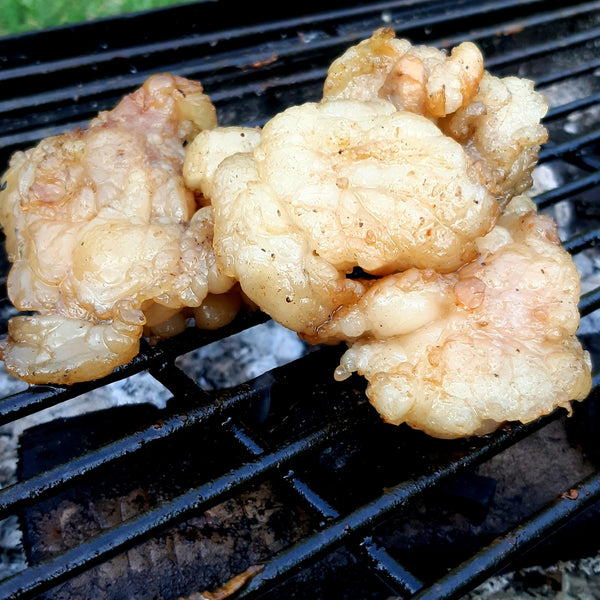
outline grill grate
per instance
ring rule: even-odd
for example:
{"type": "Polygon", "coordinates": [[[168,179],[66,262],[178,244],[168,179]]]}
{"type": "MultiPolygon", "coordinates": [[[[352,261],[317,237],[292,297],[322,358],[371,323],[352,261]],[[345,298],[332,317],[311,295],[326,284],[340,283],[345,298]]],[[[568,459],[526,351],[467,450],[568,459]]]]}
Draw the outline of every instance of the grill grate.
{"type": "MultiPolygon", "coordinates": [[[[238,597],[253,598],[287,585],[297,573],[343,547],[381,583],[371,597],[457,598],[502,568],[516,563],[539,540],[593,506],[600,497],[600,473],[595,467],[580,481],[566,481],[551,493],[551,501],[476,552],[457,551],[455,560],[437,569],[439,576],[428,579],[403,560],[396,548],[387,547],[378,529],[447,484],[565,418],[564,410],[529,424],[508,427],[482,439],[440,442],[401,427],[393,429],[381,423],[365,401],[362,381],[333,382],[332,373],[342,349],[318,347],[295,361],[240,384],[207,391],[179,368],[178,357],[266,322],[264,314],[243,316],[226,329],[210,333],[192,330],[152,347],[143,344],[139,357],[104,380],[69,387],[35,386],[4,397],[0,402],[0,425],[8,424],[145,371],[167,389],[172,399],[151,420],[133,418],[124,434],[0,490],[0,518],[21,514],[61,493],[110,476],[111,468],[122,463],[143,469],[149,449],[161,447],[187,432],[203,431],[207,436],[206,446],[231,447],[235,459],[224,460],[222,470],[197,481],[137,515],[61,553],[0,581],[0,598],[30,598],[55,590],[63,583],[260,482],[270,480],[311,515],[312,531],[272,556],[238,597]],[[326,479],[332,473],[323,467],[324,455],[342,456],[333,473],[340,491],[326,479]],[[357,476],[354,463],[370,465],[357,476]],[[259,409],[269,404],[271,411],[266,417],[259,409]]],[[[413,41],[447,47],[467,38],[480,44],[489,70],[500,75],[512,73],[534,78],[553,104],[546,120],[552,140],[542,151],[537,173],[551,173],[550,183],[538,176],[535,202],[558,219],[566,248],[577,257],[588,257],[600,240],[600,213],[596,199],[600,178],[598,161],[600,84],[597,51],[600,40],[600,2],[570,2],[553,9],[540,0],[469,2],[432,1],[363,3],[307,2],[300,5],[232,10],[222,1],[187,5],[0,40],[0,161],[3,171],[10,154],[44,137],[87,122],[99,110],[111,108],[121,96],[141,84],[151,73],[163,70],[201,80],[217,107],[221,124],[257,125],[289,105],[318,98],[327,65],[346,48],[386,24],[413,41]]],[[[595,313],[600,306],[600,290],[595,272],[585,273],[581,304],[583,340],[596,360],[600,341],[595,313]]],[[[172,589],[172,598],[210,587],[209,582],[187,581],[183,590],[172,589]]],[[[596,374],[592,396],[584,406],[595,406],[599,380],[596,374]]],[[[352,597],[338,579],[335,597],[352,597]]],[[[10,310],[6,298],[3,302],[3,333],[10,310]]]]}

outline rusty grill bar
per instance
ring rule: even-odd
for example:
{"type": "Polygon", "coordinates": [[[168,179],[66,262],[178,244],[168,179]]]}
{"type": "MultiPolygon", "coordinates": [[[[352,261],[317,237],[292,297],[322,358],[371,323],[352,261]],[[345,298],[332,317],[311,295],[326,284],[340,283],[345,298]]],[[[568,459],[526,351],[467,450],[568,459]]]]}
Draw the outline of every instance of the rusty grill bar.
{"type": "MultiPolygon", "coordinates": [[[[531,547],[600,500],[600,471],[596,469],[580,481],[565,481],[550,502],[485,546],[443,567],[447,573],[428,581],[401,562],[395,549],[385,547],[377,528],[434,491],[566,416],[563,410],[530,424],[510,426],[482,439],[441,442],[408,430],[384,425],[368,406],[359,379],[337,384],[331,376],[342,349],[317,348],[300,358],[239,385],[206,391],[176,365],[177,357],[267,321],[262,313],[244,316],[219,332],[189,331],[152,347],[144,342],[139,356],[104,380],[68,387],[36,386],[0,399],[0,426],[147,370],[173,397],[152,419],[133,420],[121,436],[0,490],[0,518],[19,513],[64,491],[110,476],[110,468],[126,460],[142,464],[149,449],[171,443],[186,432],[198,430],[209,436],[204,444],[231,447],[236,459],[166,500],[72,548],[0,581],[0,598],[31,598],[42,594],[258,482],[270,479],[312,516],[313,530],[267,560],[264,569],[235,597],[255,598],[284,587],[299,572],[344,546],[380,585],[371,597],[457,598],[506,566],[517,564],[531,547]],[[377,460],[372,449],[382,438],[415,465],[396,469],[395,462],[373,463],[373,483],[351,482],[351,501],[344,501],[319,476],[319,456],[337,446],[355,445],[361,461],[377,460]],[[268,401],[276,416],[257,419],[251,407],[268,401]]],[[[535,79],[539,88],[556,99],[546,119],[552,138],[540,155],[540,166],[559,169],[554,184],[538,191],[535,199],[541,210],[551,210],[558,218],[566,212],[585,212],[563,241],[573,255],[593,251],[600,238],[599,184],[600,92],[598,49],[600,42],[600,2],[570,2],[553,9],[540,0],[469,2],[434,1],[361,3],[309,2],[296,6],[233,8],[222,1],[186,5],[0,40],[0,169],[4,170],[11,153],[47,136],[87,122],[97,111],[110,108],[154,72],[167,71],[200,80],[216,105],[221,124],[260,125],[273,114],[293,104],[318,98],[328,63],[350,45],[370,35],[376,27],[387,25],[414,42],[447,47],[469,38],[484,50],[488,69],[498,75],[515,74],[535,79]],[[582,81],[579,97],[560,100],[564,86],[575,88],[582,81]],[[572,134],[566,125],[581,117],[589,124],[572,134]]],[[[600,308],[600,287],[589,285],[579,305],[584,319],[600,308]]],[[[351,459],[334,472],[343,482],[353,478],[351,459]]],[[[596,359],[600,332],[582,336],[596,359]]],[[[189,582],[186,590],[173,589],[173,599],[210,585],[189,582]]],[[[595,406],[599,380],[595,374],[593,391],[585,406],[595,406]]],[[[7,299],[2,300],[3,313],[9,315],[7,299]]],[[[337,598],[345,592],[340,581],[337,598]]],[[[6,316],[0,330],[6,332],[6,316]]]]}

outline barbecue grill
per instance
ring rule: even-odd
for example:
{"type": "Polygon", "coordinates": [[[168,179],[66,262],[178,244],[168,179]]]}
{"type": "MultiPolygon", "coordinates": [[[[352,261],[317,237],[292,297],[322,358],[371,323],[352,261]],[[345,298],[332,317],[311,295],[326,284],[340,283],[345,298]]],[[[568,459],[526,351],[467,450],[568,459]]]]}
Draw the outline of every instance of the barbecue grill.
{"type": "MultiPolygon", "coordinates": [[[[22,536],[23,562],[4,570],[0,598],[194,598],[239,576],[245,584],[232,598],[458,598],[500,571],[596,555],[600,485],[596,373],[591,397],[569,417],[563,409],[527,425],[510,424],[480,439],[438,441],[408,428],[385,425],[366,401],[362,379],[334,382],[333,371],[344,348],[304,346],[257,311],[214,333],[190,328],[177,337],[152,345],[144,340],[138,357],[103,380],[69,386],[23,386],[7,377],[1,378],[0,426],[20,433],[16,470],[0,493],[0,517],[22,536]],[[233,365],[249,355],[266,366],[220,373],[226,351],[234,352],[233,365]],[[118,393],[143,401],[100,408],[91,399],[118,393]]],[[[255,126],[292,104],[319,99],[327,66],[347,48],[385,24],[412,41],[447,48],[466,39],[480,45],[491,73],[532,78],[551,106],[545,122],[551,134],[535,173],[535,202],[557,219],[565,246],[574,256],[583,280],[581,339],[597,364],[600,347],[600,259],[595,245],[600,239],[600,53],[600,1],[549,3],[538,0],[335,2],[234,5],[223,0],[186,5],[0,39],[0,170],[5,171],[9,156],[47,136],[87,123],[99,110],[109,109],[153,73],[166,71],[201,81],[217,108],[220,123],[255,126]]],[[[2,328],[13,313],[3,285],[2,328]]]]}

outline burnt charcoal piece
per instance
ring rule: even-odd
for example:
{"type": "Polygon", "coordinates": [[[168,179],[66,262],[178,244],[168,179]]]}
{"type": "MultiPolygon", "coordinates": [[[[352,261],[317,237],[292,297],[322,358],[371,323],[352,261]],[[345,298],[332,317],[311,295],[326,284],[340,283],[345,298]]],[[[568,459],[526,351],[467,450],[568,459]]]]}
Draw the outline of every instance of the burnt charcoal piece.
{"type": "MultiPolygon", "coordinates": [[[[142,600],[160,598],[165,600],[216,588],[250,566],[259,564],[309,531],[310,523],[305,513],[287,500],[281,500],[271,483],[267,481],[226,500],[116,557],[98,567],[94,567],[42,596],[47,600],[130,599],[142,600]]],[[[214,476],[215,471],[227,467],[236,453],[211,438],[210,432],[195,430],[182,436],[175,436],[133,460],[128,460],[76,488],[72,488],[21,512],[20,516],[27,558],[31,565],[78,545],[95,536],[170,499],[190,487],[214,476]]],[[[128,433],[132,423],[152,423],[158,414],[152,406],[126,406],[48,423],[25,431],[21,439],[19,477],[27,478],[128,433]]]]}

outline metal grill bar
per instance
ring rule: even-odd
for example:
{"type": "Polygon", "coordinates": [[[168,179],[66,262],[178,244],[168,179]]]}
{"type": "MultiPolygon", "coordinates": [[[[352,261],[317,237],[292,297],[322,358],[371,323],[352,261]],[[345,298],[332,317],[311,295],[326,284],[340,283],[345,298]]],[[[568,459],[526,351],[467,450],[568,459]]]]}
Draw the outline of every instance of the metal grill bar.
{"type": "Polygon", "coordinates": [[[600,59],[596,60],[592,59],[580,65],[572,67],[568,69],[560,70],[551,73],[541,74],[536,77],[536,81],[539,86],[544,86],[594,72],[600,65],[600,59]]]}
{"type": "Polygon", "coordinates": [[[311,509],[318,513],[321,518],[325,520],[333,520],[340,516],[339,512],[324,499],[308,484],[300,478],[292,471],[285,475],[285,479],[306,505],[311,507],[311,509]]]}
{"type": "MultiPolygon", "coordinates": [[[[540,194],[533,198],[538,208],[542,209],[561,201],[573,197],[574,195],[596,187],[600,184],[600,170],[559,187],[540,194]]],[[[595,242],[594,236],[598,233],[593,231],[588,235],[581,236],[574,240],[565,244],[570,252],[574,253],[595,242]]]]}
{"type": "Polygon", "coordinates": [[[393,589],[402,594],[412,595],[423,588],[423,582],[417,578],[394,560],[386,550],[373,541],[371,537],[366,537],[359,546],[359,551],[361,556],[366,556],[377,574],[381,576],[384,581],[392,586],[393,589]]]}
{"type": "MultiPolygon", "coordinates": [[[[169,55],[175,50],[195,51],[202,46],[209,46],[216,40],[229,43],[242,39],[259,37],[261,41],[267,39],[268,34],[274,34],[275,39],[280,38],[282,32],[306,28],[331,27],[342,29],[347,20],[378,19],[381,13],[390,12],[396,20],[404,21],[404,27],[414,29],[442,25],[447,26],[448,22],[519,8],[524,9],[539,5],[543,0],[525,0],[491,1],[457,8],[455,2],[422,0],[407,6],[394,2],[369,3],[350,9],[339,8],[331,12],[314,13],[309,15],[263,23],[253,26],[244,26],[218,31],[183,36],[175,40],[145,43],[126,48],[121,47],[91,54],[48,61],[38,64],[7,68],[0,73],[0,81],[13,81],[20,78],[90,66],[99,67],[116,59],[131,59],[152,55],[155,62],[163,51],[169,55]]],[[[348,38],[329,40],[328,45],[352,44],[372,32],[366,28],[353,34],[348,38]]],[[[567,17],[597,8],[598,4],[593,2],[573,9],[563,9],[561,16],[567,17]]],[[[556,17],[540,15],[532,17],[530,23],[534,25],[556,20],[556,17]]],[[[321,52],[327,47],[320,47],[321,52]]],[[[52,96],[52,100],[60,99],[52,96]]],[[[138,82],[144,81],[137,77],[138,82]]]]}
{"type": "MultiPolygon", "coordinates": [[[[368,560],[379,576],[387,583],[392,583],[392,588],[413,592],[421,589],[422,583],[393,559],[385,550],[373,542],[371,538],[367,537],[357,547],[356,553],[368,560]]],[[[324,528],[326,521],[330,522],[340,517],[339,512],[320,496],[307,484],[291,470],[282,479],[300,497],[303,502],[325,520],[320,523],[324,528]]],[[[247,432],[229,422],[228,425],[238,441],[255,456],[261,455],[265,450],[248,436],[247,432]]]]}
{"type": "MultiPolygon", "coordinates": [[[[271,374],[229,390],[221,390],[217,396],[204,392],[177,368],[176,379],[172,384],[181,399],[188,395],[194,399],[194,406],[188,406],[185,411],[176,413],[170,416],[163,414],[160,423],[152,423],[143,429],[87,454],[30,479],[0,490],[0,519],[15,510],[73,483],[79,478],[89,475],[99,468],[140,451],[151,443],[166,439],[178,432],[215,418],[221,417],[247,402],[250,397],[258,397],[268,392],[272,384],[271,374]]],[[[310,357],[305,362],[308,369],[310,366],[310,357]]]]}
{"type": "Polygon", "coordinates": [[[284,466],[298,455],[317,449],[335,437],[336,433],[333,427],[326,427],[290,444],[283,446],[276,451],[249,462],[200,487],[191,489],[177,498],[145,513],[104,534],[47,562],[31,567],[24,572],[0,582],[0,596],[6,600],[31,598],[85,569],[100,563],[128,548],[151,534],[208,506],[277,468],[284,466]]]}
{"type": "Polygon", "coordinates": [[[600,94],[592,94],[583,98],[572,101],[559,106],[550,108],[545,118],[545,122],[558,118],[566,116],[576,111],[588,108],[597,104],[600,102],[600,94]]]}
{"type": "MultiPolygon", "coordinates": [[[[553,40],[547,43],[541,43],[529,46],[524,50],[507,53],[497,59],[491,58],[487,63],[488,68],[492,70],[501,65],[506,66],[536,57],[542,57],[556,52],[557,50],[586,43],[594,40],[600,37],[600,27],[587,31],[570,35],[565,39],[553,40]]],[[[561,18],[560,13],[553,13],[549,16],[555,18],[561,18]]],[[[563,16],[567,17],[569,11],[565,11],[563,16]]],[[[536,26],[535,21],[529,25],[536,26]]],[[[554,19],[550,18],[546,22],[550,22],[554,19]]],[[[516,27],[521,22],[515,22],[516,27]]]]}
{"type": "MultiPolygon", "coordinates": [[[[527,436],[559,416],[560,410],[553,414],[530,424],[516,426],[508,430],[500,431],[486,444],[474,449],[458,459],[453,459],[443,468],[434,470],[413,480],[408,480],[383,493],[379,498],[350,514],[338,519],[312,536],[274,558],[249,584],[240,594],[238,598],[253,598],[272,588],[301,567],[346,542],[354,536],[360,535],[380,522],[393,510],[398,510],[427,490],[439,485],[460,472],[476,465],[527,436]]],[[[402,586],[411,585],[407,580],[402,586]]]]}
{"type": "Polygon", "coordinates": [[[579,305],[579,310],[582,316],[585,316],[591,313],[600,308],[600,289],[596,289],[582,295],[579,305]]]}
{"type": "MultiPolygon", "coordinates": [[[[323,519],[334,519],[339,517],[339,513],[323,498],[319,495],[308,484],[295,474],[293,470],[290,470],[282,476],[282,479],[292,491],[300,497],[304,504],[323,519]]],[[[236,440],[253,456],[257,457],[262,455],[266,450],[263,445],[256,441],[247,429],[233,422],[230,418],[224,425],[228,428],[236,440]]]]}
{"type": "Polygon", "coordinates": [[[237,321],[223,331],[216,333],[202,332],[190,329],[179,336],[166,341],[155,348],[151,348],[142,340],[140,354],[127,365],[117,368],[113,373],[102,380],[83,383],[65,387],[38,385],[29,387],[25,390],[5,397],[0,402],[0,426],[7,423],[77,397],[95,388],[111,383],[161,364],[175,355],[180,355],[246,328],[263,322],[267,319],[266,315],[259,313],[254,313],[237,321]]]}
{"type": "MultiPolygon", "coordinates": [[[[236,65],[229,53],[225,52],[213,56],[208,43],[215,37],[214,33],[198,40],[202,45],[197,51],[205,60],[174,61],[158,66],[154,62],[151,70],[137,69],[135,74],[123,73],[114,78],[96,79],[96,70],[92,75],[93,79],[82,85],[45,90],[26,99],[20,98],[14,100],[0,101],[0,110],[7,116],[13,109],[24,111],[27,105],[35,108],[33,120],[46,104],[61,103],[66,105],[61,111],[69,111],[59,118],[65,121],[65,127],[71,126],[68,112],[75,110],[74,116],[80,113],[81,109],[71,107],[72,98],[84,99],[97,97],[106,98],[107,107],[113,103],[113,98],[142,83],[150,73],[162,68],[206,81],[210,84],[211,74],[224,68],[234,69],[230,74],[229,81],[245,76],[244,67],[276,55],[279,61],[285,65],[286,61],[297,56],[299,50],[308,55],[334,56],[351,44],[369,35],[383,11],[392,9],[392,3],[369,9],[368,17],[372,20],[372,25],[343,36],[331,37],[323,41],[316,41],[299,48],[298,43],[285,40],[271,42],[265,50],[246,48],[243,57],[235,50],[232,56],[241,63],[236,65]],[[114,95],[107,99],[108,92],[114,95]]],[[[428,8],[428,14],[421,19],[397,17],[394,24],[399,34],[410,36],[413,30],[429,29],[437,25],[469,18],[489,17],[490,12],[500,11],[515,7],[514,2],[492,2],[481,5],[463,7],[453,10],[445,9],[444,4],[428,8]]],[[[598,2],[522,18],[518,22],[519,27],[533,27],[567,17],[598,9],[598,2]]],[[[555,42],[551,49],[548,44],[529,46],[521,52],[490,57],[488,63],[494,68],[556,50],[555,42]]],[[[446,46],[464,39],[476,40],[499,32],[496,28],[485,27],[455,35],[455,40],[446,35],[438,41],[430,39],[429,43],[446,46]]],[[[563,48],[597,38],[599,34],[596,30],[579,34],[573,34],[559,43],[563,48]]],[[[258,35],[256,28],[240,31],[236,29],[217,33],[218,38],[230,40],[240,35],[253,37],[258,35]]],[[[60,64],[43,63],[31,76],[62,70],[60,64]]],[[[327,60],[321,69],[313,70],[309,78],[316,82],[323,80],[327,64],[327,60]]],[[[95,63],[101,65],[103,60],[112,60],[112,53],[94,55],[95,63]]],[[[231,93],[221,97],[215,96],[218,101],[239,97],[239,89],[234,88],[231,93]]],[[[19,137],[7,137],[2,140],[4,146],[10,146],[21,141],[19,137]]],[[[332,17],[326,17],[324,24],[318,18],[312,25],[333,26],[332,17]]],[[[7,69],[4,74],[14,83],[20,75],[7,69]]],[[[273,25],[275,32],[289,26],[284,22],[273,25]]],[[[303,23],[296,23],[290,35],[295,39],[297,28],[303,23]]],[[[251,83],[244,92],[252,94],[256,91],[251,83]]],[[[140,55],[146,54],[153,49],[140,47],[140,55]]],[[[20,142],[32,142],[39,138],[30,136],[20,142]]],[[[97,112],[99,106],[89,107],[89,114],[97,112]]],[[[9,132],[12,127],[8,121],[5,126],[5,132],[9,132]]],[[[45,128],[43,135],[48,135],[52,130],[45,128]]],[[[261,92],[265,93],[264,80],[261,84],[261,92]]],[[[27,123],[31,122],[32,116],[27,113],[27,123]]],[[[83,65],[90,58],[82,57],[83,65]]],[[[13,127],[20,127],[18,120],[13,127]]],[[[516,27],[515,22],[507,28],[516,27]]],[[[337,19],[334,26],[340,27],[337,19]]],[[[523,6],[532,4],[524,1],[523,6]]]]}
{"type": "Polygon", "coordinates": [[[582,250],[595,246],[600,240],[600,233],[597,229],[593,229],[563,242],[563,247],[572,254],[574,254],[582,250]]]}
{"type": "Polygon", "coordinates": [[[600,474],[596,473],[583,480],[562,494],[538,513],[503,536],[496,539],[493,543],[446,575],[438,580],[434,585],[423,590],[414,596],[414,600],[457,599],[509,563],[511,558],[517,553],[521,554],[541,541],[572,518],[590,506],[600,498],[600,474]]]}
{"type": "Polygon", "coordinates": [[[222,394],[217,401],[207,402],[200,407],[176,414],[150,425],[143,430],[121,438],[117,441],[28,480],[17,483],[0,491],[0,519],[15,510],[32,502],[38,501],[47,495],[53,493],[65,486],[74,484],[77,479],[86,476],[103,466],[139,451],[150,443],[162,440],[173,435],[177,432],[232,410],[247,399],[249,391],[243,388],[236,393],[229,396],[222,394]]]}
{"type": "Polygon", "coordinates": [[[545,146],[540,152],[539,157],[539,163],[541,164],[550,160],[563,157],[574,154],[586,146],[592,145],[600,140],[600,129],[598,129],[583,135],[559,144],[554,145],[550,144],[545,146]]]}

